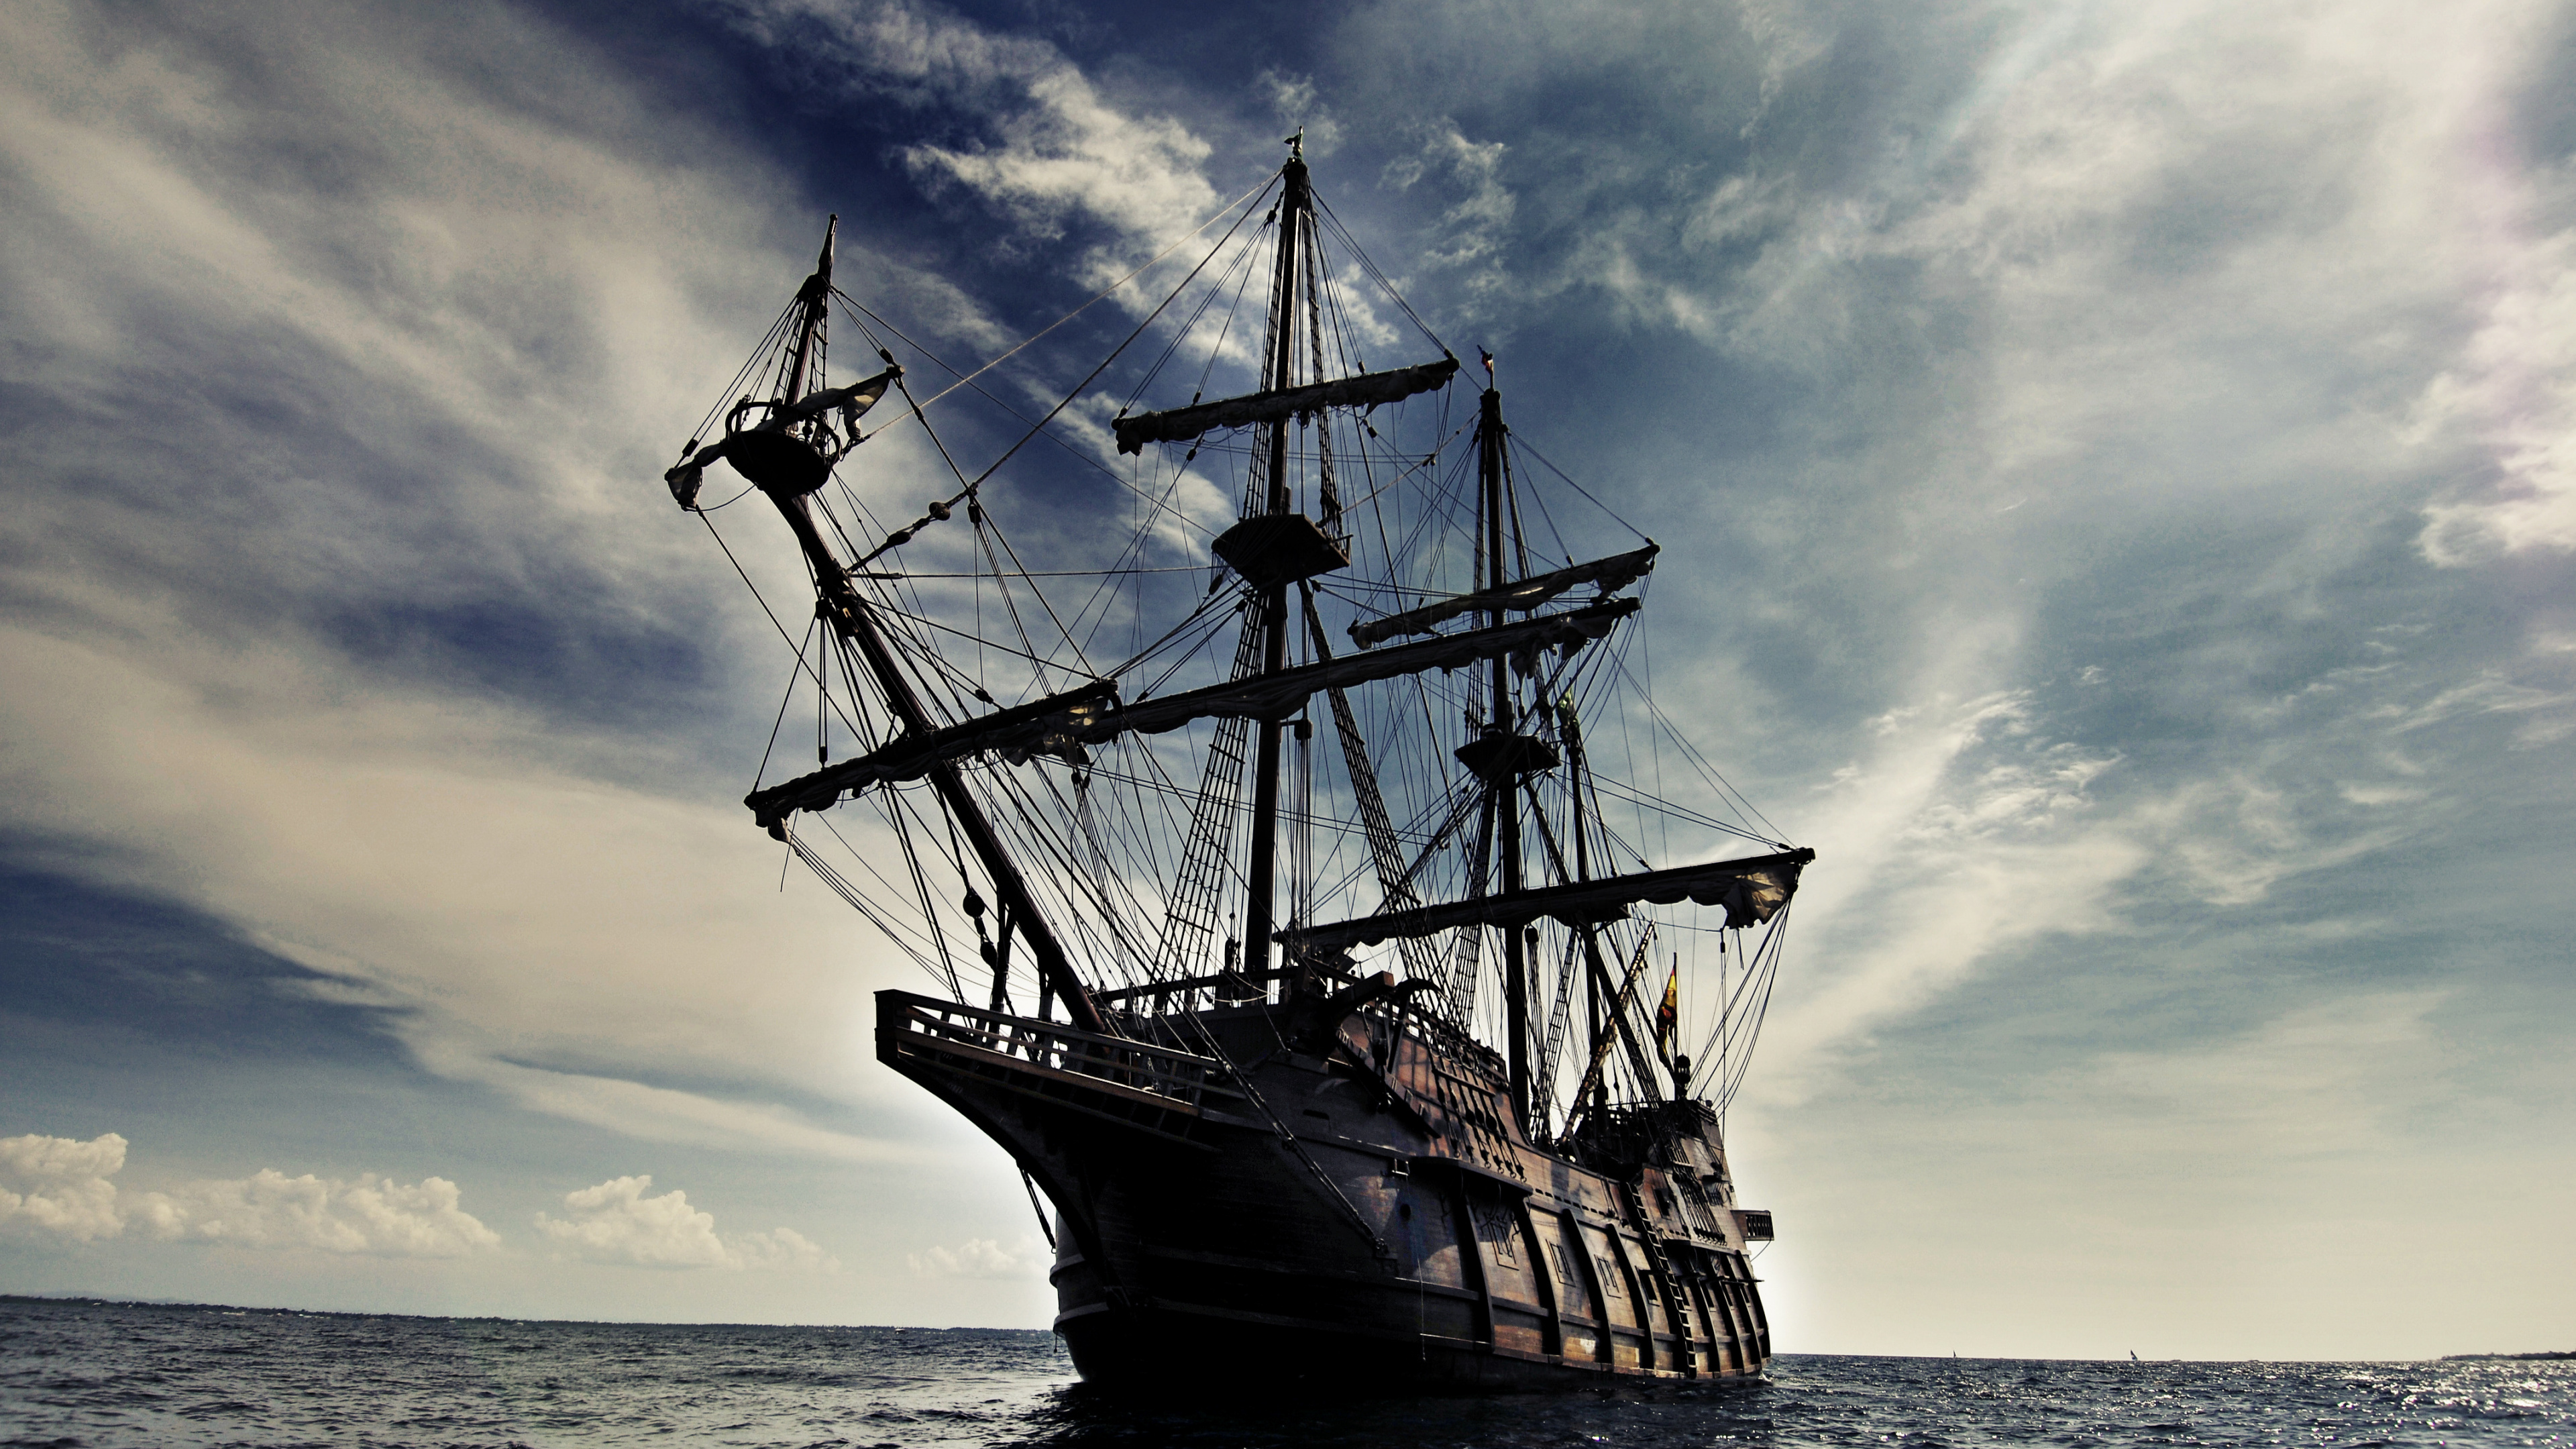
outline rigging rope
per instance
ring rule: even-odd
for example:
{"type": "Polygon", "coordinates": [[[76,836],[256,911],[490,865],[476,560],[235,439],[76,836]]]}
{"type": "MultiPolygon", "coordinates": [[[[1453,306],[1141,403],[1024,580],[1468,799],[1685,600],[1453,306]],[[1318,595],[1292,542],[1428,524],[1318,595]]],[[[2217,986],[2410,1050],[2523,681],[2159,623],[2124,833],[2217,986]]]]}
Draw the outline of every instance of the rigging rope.
{"type": "MultiPolygon", "coordinates": [[[[921,410],[965,386],[1011,357],[1072,320],[1093,305],[1119,290],[1165,259],[1216,221],[1247,201],[1257,206],[1259,194],[1267,191],[1279,178],[1274,172],[1241,196],[1210,214],[1208,218],[1178,239],[1166,249],[1048,325],[977,368],[973,373],[960,376],[957,381],[925,401],[913,405],[917,417],[921,410]]],[[[854,307],[858,305],[835,287],[834,294],[854,307]]]]}

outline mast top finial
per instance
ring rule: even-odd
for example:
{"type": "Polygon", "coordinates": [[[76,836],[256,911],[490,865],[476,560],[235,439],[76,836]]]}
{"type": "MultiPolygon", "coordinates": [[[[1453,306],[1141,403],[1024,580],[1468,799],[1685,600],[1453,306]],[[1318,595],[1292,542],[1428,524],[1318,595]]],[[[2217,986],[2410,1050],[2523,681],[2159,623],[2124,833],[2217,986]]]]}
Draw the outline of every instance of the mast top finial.
{"type": "Polygon", "coordinates": [[[1301,125],[1297,132],[1283,142],[1292,148],[1291,161],[1303,162],[1303,143],[1304,129],[1301,125]]]}
{"type": "Polygon", "coordinates": [[[828,290],[831,278],[837,232],[837,212],[828,218],[825,236],[818,256],[814,272],[808,280],[808,288],[828,290]]]}

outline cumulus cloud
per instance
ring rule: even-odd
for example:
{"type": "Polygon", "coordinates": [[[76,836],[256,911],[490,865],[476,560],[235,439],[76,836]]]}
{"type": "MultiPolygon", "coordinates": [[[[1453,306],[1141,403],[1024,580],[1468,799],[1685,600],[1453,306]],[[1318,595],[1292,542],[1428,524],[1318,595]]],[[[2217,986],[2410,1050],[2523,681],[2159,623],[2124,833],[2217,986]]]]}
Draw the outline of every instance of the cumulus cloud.
{"type": "Polygon", "coordinates": [[[455,1183],[433,1175],[408,1186],[367,1173],[350,1182],[304,1174],[293,1178],[267,1168],[246,1179],[197,1181],[170,1193],[132,1194],[128,1219],[162,1239],[251,1248],[309,1249],[336,1253],[439,1258],[459,1257],[500,1247],[499,1235],[460,1207],[461,1192],[455,1183]]]}
{"type": "Polygon", "coordinates": [[[0,1139],[0,1226],[51,1234],[79,1241],[118,1235],[123,1225],[113,1176],[123,1168],[128,1143],[119,1134],[107,1133],[87,1142],[34,1134],[0,1139]]]}
{"type": "Polygon", "coordinates": [[[748,1269],[810,1273],[838,1273],[841,1268],[840,1260],[790,1228],[780,1228],[731,1236],[726,1241],[740,1266],[748,1269]]]}
{"type": "Polygon", "coordinates": [[[563,1217],[538,1213],[535,1224],[559,1255],[601,1262],[669,1268],[712,1268],[838,1273],[839,1260],[789,1228],[739,1235],[718,1234],[713,1214],[691,1206],[681,1189],[650,1196],[651,1175],[618,1177],[565,1195],[563,1217]]]}
{"type": "Polygon", "coordinates": [[[111,1132],[87,1142],[32,1134],[0,1140],[0,1227],[11,1226],[79,1241],[119,1237],[130,1227],[156,1239],[257,1249],[297,1249],[393,1257],[452,1258],[498,1248],[498,1235],[462,1208],[458,1185],[435,1175],[409,1185],[367,1173],[351,1182],[263,1169],[243,1180],[197,1180],[170,1191],[122,1191],[112,1179],[124,1167],[128,1142],[111,1132]]]}
{"type": "Polygon", "coordinates": [[[956,1246],[936,1245],[906,1255],[909,1267],[917,1277],[996,1279],[1023,1278],[1044,1273],[1048,1260],[1038,1244],[1026,1239],[1009,1249],[993,1239],[970,1239],[956,1246]]]}

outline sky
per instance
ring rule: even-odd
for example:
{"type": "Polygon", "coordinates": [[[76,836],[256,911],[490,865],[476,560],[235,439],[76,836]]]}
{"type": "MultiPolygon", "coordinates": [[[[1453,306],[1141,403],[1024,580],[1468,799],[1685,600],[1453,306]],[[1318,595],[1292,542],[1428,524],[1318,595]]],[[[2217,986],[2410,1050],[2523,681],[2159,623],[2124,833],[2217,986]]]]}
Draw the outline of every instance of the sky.
{"type": "MultiPolygon", "coordinates": [[[[1661,701],[1790,839],[1816,848],[1758,1062],[1728,1121],[1739,1186],[1781,1231],[1757,1267],[1783,1352],[2373,1359],[2576,1346],[2576,1052],[2576,87],[2576,9],[2529,0],[2101,3],[1086,5],[1063,0],[250,6],[21,2],[0,31],[0,1290],[519,1317],[1044,1326],[1053,1312],[1035,1218],[1004,1156],[871,1056],[870,992],[919,980],[742,815],[787,649],[659,475],[841,217],[840,284],[953,358],[987,358],[1043,327],[1261,181],[1301,125],[1321,193],[1444,339],[1496,352],[1517,431],[1665,547],[1646,639],[1661,701]]],[[[1122,294],[996,376],[1027,400],[1055,398],[1134,312],[1122,294]]],[[[994,502],[1041,528],[1099,502],[1061,455],[994,502]]],[[[891,498],[935,486],[934,459],[903,444],[873,462],[891,498]]],[[[787,540],[735,523],[756,575],[789,578],[787,540]]],[[[951,440],[988,459],[1008,435],[961,412],[951,440]]]]}

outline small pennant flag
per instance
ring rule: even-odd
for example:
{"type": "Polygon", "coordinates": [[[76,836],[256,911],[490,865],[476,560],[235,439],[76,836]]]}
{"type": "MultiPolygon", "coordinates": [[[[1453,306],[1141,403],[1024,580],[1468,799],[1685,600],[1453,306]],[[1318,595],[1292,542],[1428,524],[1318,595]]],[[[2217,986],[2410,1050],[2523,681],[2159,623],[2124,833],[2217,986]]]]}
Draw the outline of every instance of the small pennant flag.
{"type": "Polygon", "coordinates": [[[1678,964],[1677,959],[1657,1013],[1656,1031],[1659,1048],[1668,1059],[1672,1052],[1678,1021],[1678,964]]]}
{"type": "Polygon", "coordinates": [[[1494,377],[1495,358],[1491,352],[1479,346],[1480,358],[1490,380],[1494,377]]]}

